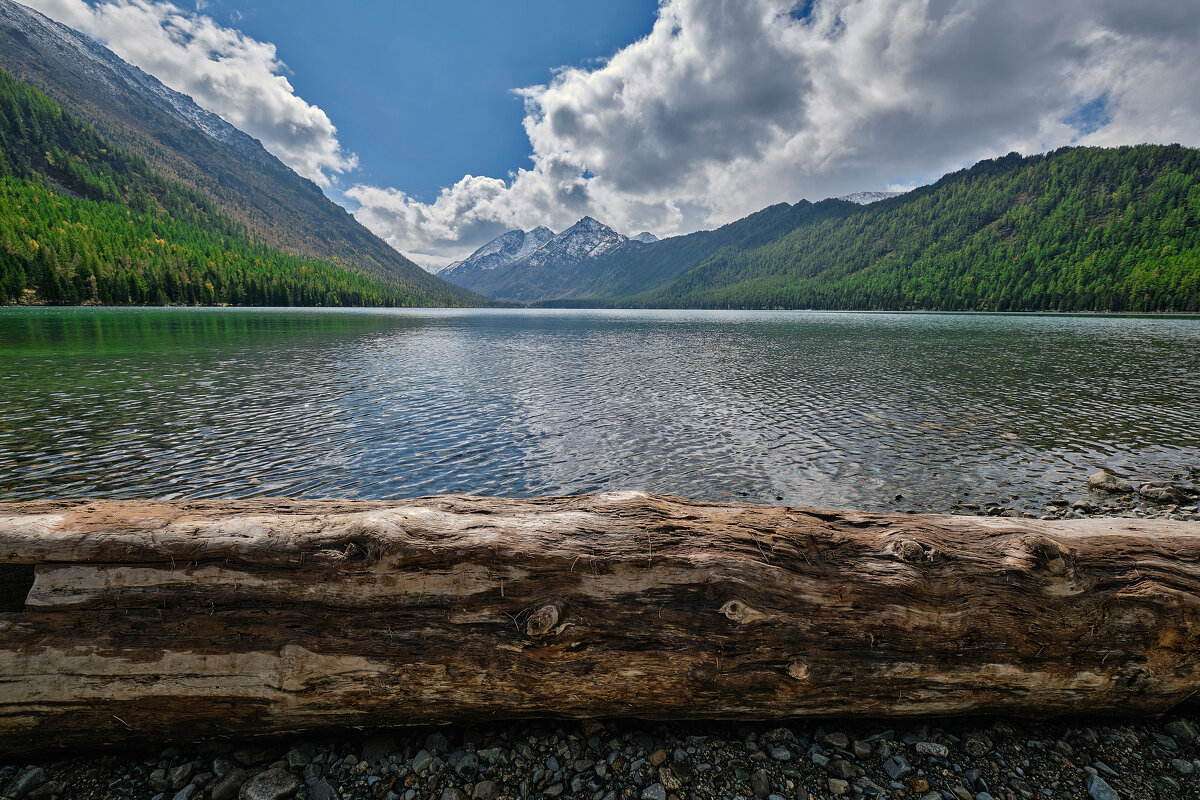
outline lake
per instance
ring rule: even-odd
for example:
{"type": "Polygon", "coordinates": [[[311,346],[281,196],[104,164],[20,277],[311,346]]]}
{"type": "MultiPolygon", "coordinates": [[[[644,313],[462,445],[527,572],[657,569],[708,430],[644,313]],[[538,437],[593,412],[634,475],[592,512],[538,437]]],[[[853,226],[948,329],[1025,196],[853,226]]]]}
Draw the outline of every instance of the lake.
{"type": "Polygon", "coordinates": [[[1087,476],[1104,465],[1131,476],[1168,477],[1200,464],[1200,318],[895,313],[510,310],[38,309],[0,308],[0,500],[71,497],[180,498],[275,496],[384,498],[446,493],[521,496],[636,488],[697,498],[871,509],[949,511],[956,503],[994,499],[1033,511],[1055,496],[1081,496],[1087,476]]]}

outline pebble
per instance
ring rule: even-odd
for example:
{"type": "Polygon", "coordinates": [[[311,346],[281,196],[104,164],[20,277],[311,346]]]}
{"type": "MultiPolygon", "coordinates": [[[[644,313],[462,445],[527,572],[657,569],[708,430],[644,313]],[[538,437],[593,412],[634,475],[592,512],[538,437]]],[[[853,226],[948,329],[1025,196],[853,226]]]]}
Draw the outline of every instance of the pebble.
{"type": "Polygon", "coordinates": [[[327,780],[321,779],[314,784],[310,789],[308,795],[308,800],[340,800],[335,789],[327,780]]]}
{"type": "Polygon", "coordinates": [[[248,772],[244,768],[237,767],[232,769],[222,776],[212,790],[211,794],[212,800],[234,800],[238,795],[242,786],[250,777],[248,772]]]}
{"type": "Polygon", "coordinates": [[[644,789],[641,793],[641,800],[666,800],[667,796],[665,787],[660,783],[654,783],[644,789]]]}
{"type": "Polygon", "coordinates": [[[941,758],[946,758],[949,753],[948,748],[942,744],[931,742],[922,741],[915,744],[914,749],[917,754],[927,756],[933,756],[941,758]]]}
{"type": "Polygon", "coordinates": [[[829,778],[827,783],[831,793],[836,796],[844,796],[850,794],[850,784],[844,780],[836,778],[829,778]]]}
{"type": "Polygon", "coordinates": [[[843,733],[837,732],[827,734],[824,738],[825,743],[839,749],[844,750],[849,747],[849,738],[843,733]]]}
{"type": "Polygon", "coordinates": [[[1197,731],[1196,727],[1186,720],[1173,720],[1165,725],[1164,728],[1181,746],[1193,744],[1200,734],[1197,731]]]}
{"type": "Polygon", "coordinates": [[[479,764],[477,755],[473,752],[468,751],[464,753],[458,758],[450,763],[461,778],[472,779],[478,773],[479,764]]]}
{"type": "Polygon", "coordinates": [[[172,791],[177,791],[187,784],[194,772],[195,768],[193,764],[189,762],[179,766],[171,770],[167,773],[166,780],[169,787],[172,791]]]}
{"type": "Polygon", "coordinates": [[[886,760],[883,764],[883,768],[892,780],[900,780],[913,772],[912,767],[903,757],[896,755],[886,760]]]}
{"type": "Polygon", "coordinates": [[[1103,778],[1098,775],[1089,775],[1087,782],[1087,789],[1090,797],[1094,800],[1120,800],[1120,796],[1117,793],[1103,778]]]}
{"type": "Polygon", "coordinates": [[[751,788],[753,792],[757,797],[765,799],[771,792],[771,787],[770,778],[765,769],[757,769],[750,777],[751,788]]]}
{"type": "Polygon", "coordinates": [[[421,749],[413,758],[411,764],[411,769],[418,773],[425,769],[433,760],[432,754],[426,749],[421,749]]]}
{"type": "Polygon", "coordinates": [[[1107,470],[1102,470],[1091,475],[1088,480],[1088,487],[1095,490],[1118,494],[1125,494],[1133,491],[1133,486],[1129,482],[1124,480],[1107,470]]]}
{"type": "Polygon", "coordinates": [[[239,793],[239,800],[284,800],[291,797],[301,785],[300,780],[291,773],[279,768],[271,768],[252,777],[243,784],[239,793]]]}

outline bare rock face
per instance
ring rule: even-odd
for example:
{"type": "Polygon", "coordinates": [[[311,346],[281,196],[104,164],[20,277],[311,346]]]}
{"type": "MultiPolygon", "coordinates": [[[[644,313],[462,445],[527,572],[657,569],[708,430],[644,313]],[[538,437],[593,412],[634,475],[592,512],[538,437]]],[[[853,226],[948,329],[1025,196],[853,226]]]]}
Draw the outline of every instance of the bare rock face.
{"type": "Polygon", "coordinates": [[[1089,477],[1088,484],[1089,488],[1116,494],[1125,494],[1133,492],[1134,488],[1129,482],[1122,479],[1107,470],[1102,470],[1089,477]]]}

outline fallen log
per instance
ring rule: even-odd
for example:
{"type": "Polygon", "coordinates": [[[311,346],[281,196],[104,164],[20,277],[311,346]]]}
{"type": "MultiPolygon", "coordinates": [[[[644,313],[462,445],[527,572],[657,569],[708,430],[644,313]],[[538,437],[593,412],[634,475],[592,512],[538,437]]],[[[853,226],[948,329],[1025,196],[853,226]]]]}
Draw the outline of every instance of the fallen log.
{"type": "Polygon", "coordinates": [[[1042,717],[1076,711],[1160,714],[1200,689],[1200,523],[1122,519],[1062,521],[868,513],[693,502],[638,493],[518,500],[450,496],[387,502],[260,500],[197,502],[101,501],[0,504],[0,745],[11,754],[53,747],[360,726],[523,717],[782,718],[810,715],[900,716],[998,713],[1042,717]]]}

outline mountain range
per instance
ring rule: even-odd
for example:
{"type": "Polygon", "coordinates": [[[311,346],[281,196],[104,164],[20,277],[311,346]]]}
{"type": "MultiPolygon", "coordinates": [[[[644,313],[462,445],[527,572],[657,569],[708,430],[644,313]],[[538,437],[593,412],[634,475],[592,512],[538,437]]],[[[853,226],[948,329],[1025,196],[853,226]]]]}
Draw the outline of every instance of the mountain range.
{"type": "Polygon", "coordinates": [[[509,231],[481,247],[464,260],[453,263],[439,273],[441,277],[496,300],[520,302],[534,301],[566,293],[583,278],[582,270],[588,269],[607,254],[630,253],[659,240],[647,231],[632,238],[622,235],[588,215],[558,235],[543,226],[528,232],[517,230],[509,231]]]}
{"type": "Polygon", "coordinates": [[[515,259],[490,262],[488,270],[473,270],[470,258],[444,276],[492,298],[526,304],[657,307],[996,310],[1200,311],[1200,151],[1175,145],[1144,145],[1118,148],[1070,147],[1039,155],[992,158],[907,193],[869,192],[812,203],[778,204],[716,229],[645,243],[628,240],[590,218],[559,236],[601,242],[604,246],[567,248],[546,246],[515,259]]]}
{"type": "MultiPolygon", "coordinates": [[[[530,231],[511,230],[488,242],[465,259],[452,263],[437,274],[451,281],[499,301],[530,302],[634,293],[651,287],[686,264],[694,262],[729,244],[747,245],[764,242],[802,222],[809,214],[810,203],[802,202],[793,207],[781,203],[716,231],[707,231],[663,241],[648,231],[627,238],[589,216],[557,235],[543,226],[530,231]]],[[[900,192],[860,192],[830,201],[863,206],[902,194],[900,192]]]]}
{"type": "Polygon", "coordinates": [[[371,278],[391,287],[397,303],[431,305],[480,304],[484,300],[423,270],[358,223],[351,214],[328,199],[314,183],[296,174],[262,147],[261,143],[146,73],[126,63],[96,41],[11,0],[0,0],[0,69],[45,93],[75,118],[91,126],[104,142],[145,160],[152,172],[209,200],[218,212],[242,226],[251,242],[371,278]]]}

